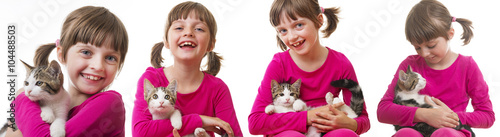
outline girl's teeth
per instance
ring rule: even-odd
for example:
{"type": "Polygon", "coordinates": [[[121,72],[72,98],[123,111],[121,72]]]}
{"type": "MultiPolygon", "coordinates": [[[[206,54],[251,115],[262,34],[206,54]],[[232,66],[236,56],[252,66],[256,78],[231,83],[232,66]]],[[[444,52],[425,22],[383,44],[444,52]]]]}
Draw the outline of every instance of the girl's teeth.
{"type": "Polygon", "coordinates": [[[99,77],[94,76],[86,75],[85,78],[87,79],[94,80],[98,80],[101,78],[99,77]]]}

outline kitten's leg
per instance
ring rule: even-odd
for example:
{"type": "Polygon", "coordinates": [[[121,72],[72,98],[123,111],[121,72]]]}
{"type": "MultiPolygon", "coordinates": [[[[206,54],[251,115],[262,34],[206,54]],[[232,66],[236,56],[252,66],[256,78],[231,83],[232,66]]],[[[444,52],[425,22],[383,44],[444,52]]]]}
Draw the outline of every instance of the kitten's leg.
{"type": "Polygon", "coordinates": [[[306,137],[321,137],[321,133],[319,133],[317,132],[317,128],[313,127],[314,126],[309,126],[306,134],[306,137]]]}
{"type": "Polygon", "coordinates": [[[332,93],[330,92],[328,92],[325,97],[327,104],[331,105],[332,104],[333,104],[334,97],[332,93]]]}
{"type": "Polygon", "coordinates": [[[300,111],[304,111],[308,108],[307,107],[306,103],[299,99],[297,99],[293,104],[293,110],[297,112],[300,111]]]}
{"type": "Polygon", "coordinates": [[[48,106],[41,106],[41,113],[40,115],[43,121],[45,121],[47,123],[53,123],[55,119],[55,116],[53,110],[48,106]]]}
{"type": "Polygon", "coordinates": [[[275,108],[274,105],[268,105],[267,107],[266,105],[265,112],[266,114],[270,114],[274,113],[275,108]]]}
{"type": "Polygon", "coordinates": [[[211,137],[206,133],[205,129],[201,128],[196,128],[194,133],[196,137],[211,137]]]}
{"type": "Polygon", "coordinates": [[[171,117],[170,118],[171,123],[173,127],[179,130],[180,128],[181,130],[182,124],[182,117],[180,111],[176,109],[176,111],[175,109],[171,117]]]}
{"type": "Polygon", "coordinates": [[[53,137],[64,137],[65,135],[65,126],[66,120],[65,120],[62,118],[56,118],[52,124],[50,126],[50,135],[53,137]]]}

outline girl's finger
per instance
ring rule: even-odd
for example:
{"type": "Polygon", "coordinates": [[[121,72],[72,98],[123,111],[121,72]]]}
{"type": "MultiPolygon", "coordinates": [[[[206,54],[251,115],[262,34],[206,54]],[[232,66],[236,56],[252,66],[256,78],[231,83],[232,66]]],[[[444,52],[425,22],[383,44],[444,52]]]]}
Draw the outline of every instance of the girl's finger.
{"type": "Polygon", "coordinates": [[[233,131],[229,124],[226,122],[222,121],[222,123],[218,126],[224,129],[229,136],[229,137],[233,137],[234,135],[233,131]]]}
{"type": "Polygon", "coordinates": [[[314,120],[313,123],[313,124],[317,124],[327,126],[331,126],[335,124],[331,121],[323,119],[316,119],[318,120],[314,120]]]}
{"type": "Polygon", "coordinates": [[[425,103],[429,104],[433,107],[436,108],[440,106],[434,103],[436,102],[433,102],[431,98],[428,96],[426,96],[424,97],[425,103]]]}
{"type": "Polygon", "coordinates": [[[324,119],[329,120],[333,119],[333,116],[326,113],[318,112],[317,111],[316,116],[317,116],[324,119]]]}
{"type": "Polygon", "coordinates": [[[208,131],[211,131],[220,135],[222,135],[223,132],[218,128],[214,126],[209,126],[211,127],[205,127],[204,129],[208,131]]]}
{"type": "Polygon", "coordinates": [[[312,126],[317,128],[319,130],[328,131],[333,130],[333,128],[329,126],[322,125],[314,123],[313,122],[312,126]]]}
{"type": "Polygon", "coordinates": [[[338,107],[342,106],[340,104],[342,103],[343,106],[343,104],[341,101],[341,103],[337,103],[337,104],[329,105],[329,110],[334,114],[332,115],[336,115],[345,114],[343,112],[337,109],[338,107]],[[340,106],[338,106],[336,105],[339,104],[340,106]]]}

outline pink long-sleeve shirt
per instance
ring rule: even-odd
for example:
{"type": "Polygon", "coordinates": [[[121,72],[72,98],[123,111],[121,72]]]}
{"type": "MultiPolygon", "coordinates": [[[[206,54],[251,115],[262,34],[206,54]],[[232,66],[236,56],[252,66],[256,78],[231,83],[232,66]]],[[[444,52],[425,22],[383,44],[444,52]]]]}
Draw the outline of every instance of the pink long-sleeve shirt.
{"type": "MultiPolygon", "coordinates": [[[[87,136],[125,136],[124,128],[125,118],[125,110],[121,95],[118,92],[110,90],[96,94],[90,97],[81,104],[72,108],[68,114],[68,120],[65,127],[66,132],[66,136],[70,137],[87,136]]],[[[37,102],[33,102],[23,93],[17,96],[14,102],[15,104],[15,117],[17,126],[25,137],[50,137],[50,125],[42,120],[40,116],[41,110],[37,102]]]]}
{"type": "MultiPolygon", "coordinates": [[[[213,117],[217,117],[230,124],[235,136],[243,136],[235,112],[230,92],[226,84],[220,79],[204,72],[204,77],[202,82],[198,89],[192,93],[186,94],[177,93],[176,108],[182,112],[182,128],[178,131],[181,136],[194,133],[195,128],[202,127],[202,121],[199,115],[203,115],[213,117]]],[[[149,111],[147,103],[144,98],[144,88],[143,90],[144,79],[148,79],[152,84],[153,86],[158,87],[162,86],[164,87],[168,86],[169,82],[162,68],[157,68],[149,67],[141,77],[138,82],[135,104],[132,119],[132,132],[134,137],[145,136],[152,136],[156,137],[163,136],[172,136],[171,132],[175,128],[173,128],[169,119],[159,120],[152,120],[152,116],[149,111]]],[[[212,136],[214,136],[213,132],[207,132],[212,136]]]]}
{"type": "Polygon", "coordinates": [[[422,75],[427,81],[426,87],[420,91],[420,94],[428,95],[439,99],[447,105],[452,110],[457,113],[462,123],[477,128],[487,128],[492,126],[495,120],[494,114],[488,92],[488,87],[475,61],[469,56],[460,55],[451,66],[443,70],[436,70],[431,68],[426,64],[425,59],[417,55],[411,55],[404,60],[400,65],[394,77],[385,94],[378,105],[377,115],[379,122],[396,125],[407,126],[412,126],[417,124],[413,122],[417,108],[399,105],[393,103],[394,95],[395,97],[394,89],[398,79],[399,70],[403,70],[406,72],[408,65],[411,65],[413,71],[422,75]],[[465,112],[470,99],[474,110],[473,112],[465,112]]]}
{"type": "MultiPolygon", "coordinates": [[[[307,111],[284,113],[277,113],[269,115],[264,112],[266,106],[273,102],[271,90],[271,80],[275,80],[281,83],[285,82],[292,83],[299,79],[302,81],[300,94],[300,98],[309,106],[314,107],[325,105],[327,104],[325,98],[326,93],[329,92],[333,93],[335,97],[339,96],[341,89],[332,87],[329,83],[334,80],[345,79],[357,80],[354,69],[352,65],[345,55],[329,48],[328,57],[321,67],[312,72],[307,72],[300,69],[292,59],[288,51],[282,52],[275,54],[267,69],[261,84],[258,90],[258,94],[255,100],[251,113],[248,118],[249,122],[249,129],[251,134],[272,135],[288,130],[293,130],[301,132],[307,132],[307,111]]],[[[370,124],[366,108],[365,108],[360,116],[354,119],[358,124],[356,133],[359,134],[367,132],[370,127],[370,124]]],[[[351,92],[344,88],[342,94],[344,102],[350,102],[351,96],[351,92]]]]}

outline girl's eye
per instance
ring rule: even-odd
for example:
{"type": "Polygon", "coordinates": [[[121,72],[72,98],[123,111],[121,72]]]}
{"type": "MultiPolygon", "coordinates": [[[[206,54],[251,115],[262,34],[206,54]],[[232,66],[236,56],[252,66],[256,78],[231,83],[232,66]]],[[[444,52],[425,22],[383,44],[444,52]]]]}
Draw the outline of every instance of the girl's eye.
{"type": "Polygon", "coordinates": [[[415,50],[420,50],[422,48],[419,47],[415,47],[415,50]]]}
{"type": "Polygon", "coordinates": [[[157,93],[156,95],[155,93],[152,98],[155,99],[159,98],[158,97],[157,93]]]}
{"type": "Polygon", "coordinates": [[[195,31],[198,31],[205,32],[204,29],[200,28],[196,28],[195,31]]]}
{"type": "Polygon", "coordinates": [[[38,81],[34,84],[37,86],[41,86],[43,83],[44,82],[38,81]]]}
{"type": "Polygon", "coordinates": [[[105,59],[107,61],[110,63],[116,63],[117,62],[117,58],[114,56],[106,56],[105,59]]]}
{"type": "Polygon", "coordinates": [[[80,53],[84,55],[88,56],[92,55],[91,51],[87,50],[81,50],[80,53]]]}
{"type": "Polygon", "coordinates": [[[165,95],[165,99],[169,100],[170,98],[170,96],[169,95],[165,95]]]}
{"type": "Polygon", "coordinates": [[[304,27],[303,26],[303,24],[301,23],[299,23],[295,26],[298,28],[304,27]]]}
{"type": "Polygon", "coordinates": [[[24,82],[25,86],[28,86],[29,84],[30,83],[26,81],[24,82]]]}
{"type": "Polygon", "coordinates": [[[282,93],[279,94],[280,96],[284,96],[284,94],[282,93]]]}
{"type": "Polygon", "coordinates": [[[431,49],[437,46],[437,44],[434,45],[428,48],[431,49]]]}
{"type": "Polygon", "coordinates": [[[288,31],[286,29],[282,29],[278,31],[280,32],[278,33],[284,34],[288,31]]]}
{"type": "Polygon", "coordinates": [[[182,30],[184,28],[180,27],[177,27],[173,29],[177,30],[182,30]]]}

